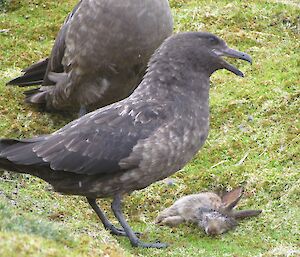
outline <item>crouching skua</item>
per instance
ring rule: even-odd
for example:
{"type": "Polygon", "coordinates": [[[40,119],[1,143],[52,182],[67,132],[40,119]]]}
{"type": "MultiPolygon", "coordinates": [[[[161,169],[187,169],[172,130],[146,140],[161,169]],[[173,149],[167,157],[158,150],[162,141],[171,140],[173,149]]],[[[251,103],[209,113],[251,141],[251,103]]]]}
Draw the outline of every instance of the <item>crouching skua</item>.
{"type": "Polygon", "coordinates": [[[76,5],[63,24],[56,38],[50,57],[36,63],[25,69],[23,75],[7,83],[11,85],[28,86],[41,84],[41,87],[25,91],[25,102],[38,106],[47,111],[69,111],[80,110],[80,116],[90,111],[123,99],[131,93],[140,82],[144,74],[149,59],[153,53],[166,38],[172,34],[173,23],[168,0],[82,0],[76,5]]]}

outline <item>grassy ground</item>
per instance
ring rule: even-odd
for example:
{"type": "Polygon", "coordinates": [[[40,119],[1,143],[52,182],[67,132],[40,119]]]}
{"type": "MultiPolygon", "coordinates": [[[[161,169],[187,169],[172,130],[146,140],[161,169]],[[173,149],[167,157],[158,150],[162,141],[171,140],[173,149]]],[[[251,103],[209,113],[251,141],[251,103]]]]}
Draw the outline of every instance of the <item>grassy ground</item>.
{"type": "MultiPolygon", "coordinates": [[[[279,256],[300,256],[299,232],[300,214],[299,134],[300,84],[300,6],[297,0],[210,1],[190,0],[171,0],[175,23],[176,31],[204,30],[216,33],[227,41],[229,45],[250,54],[254,61],[252,67],[239,61],[238,66],[246,73],[245,79],[239,78],[225,71],[219,71],[212,77],[211,100],[211,131],[205,146],[189,165],[172,177],[175,182],[172,187],[163,182],[159,182],[142,191],[136,192],[126,199],[125,211],[134,229],[143,231],[145,241],[157,240],[169,242],[171,246],[165,250],[143,249],[132,249],[126,238],[114,238],[106,232],[83,198],[64,196],[52,192],[50,186],[38,179],[29,176],[4,173],[0,177],[0,256],[279,256]],[[239,206],[246,208],[260,208],[265,210],[260,217],[242,222],[235,231],[215,238],[208,237],[195,226],[183,226],[173,229],[155,226],[153,221],[160,210],[169,205],[180,196],[205,190],[222,190],[232,188],[243,184],[247,193],[239,206]]],[[[76,1],[48,0],[11,0],[0,15],[0,137],[25,137],[52,132],[71,119],[60,115],[42,114],[22,103],[22,89],[4,87],[7,81],[20,73],[21,69],[49,54],[55,36],[64,18],[76,1]]],[[[103,206],[108,208],[109,201],[101,200],[103,206]]]]}

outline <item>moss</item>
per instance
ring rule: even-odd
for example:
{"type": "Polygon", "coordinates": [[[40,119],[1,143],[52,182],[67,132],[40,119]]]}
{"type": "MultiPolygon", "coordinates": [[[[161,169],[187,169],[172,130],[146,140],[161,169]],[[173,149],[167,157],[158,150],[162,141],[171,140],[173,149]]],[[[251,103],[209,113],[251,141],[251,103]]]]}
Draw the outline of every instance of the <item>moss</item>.
{"type": "MultiPolygon", "coordinates": [[[[299,105],[299,51],[300,47],[299,6],[296,1],[284,0],[227,1],[171,0],[176,31],[204,30],[216,33],[227,41],[230,46],[249,53],[253,58],[253,66],[236,61],[238,67],[246,74],[246,78],[239,78],[223,70],[213,75],[210,97],[211,113],[211,128],[209,137],[204,147],[185,168],[171,177],[175,181],[172,187],[163,182],[159,182],[126,198],[125,212],[134,228],[144,232],[143,239],[147,241],[160,240],[171,244],[167,250],[143,249],[132,249],[127,239],[112,237],[102,226],[83,198],[60,195],[51,191],[48,185],[40,180],[29,176],[3,174],[0,180],[0,256],[102,256],[106,254],[113,256],[293,256],[299,255],[299,227],[296,223],[299,219],[300,192],[299,155],[299,105]],[[169,205],[180,196],[205,190],[220,191],[243,185],[247,191],[240,207],[263,209],[263,214],[256,218],[243,221],[234,231],[216,238],[209,238],[195,226],[182,225],[178,228],[157,227],[152,222],[160,210],[169,205]]],[[[6,82],[19,74],[21,69],[49,54],[56,34],[64,18],[77,1],[24,0],[11,2],[10,7],[0,14],[0,64],[0,137],[28,137],[52,132],[70,121],[72,117],[56,114],[43,114],[23,103],[23,89],[5,86],[6,82]]],[[[109,211],[109,201],[101,200],[101,205],[109,211]]]]}

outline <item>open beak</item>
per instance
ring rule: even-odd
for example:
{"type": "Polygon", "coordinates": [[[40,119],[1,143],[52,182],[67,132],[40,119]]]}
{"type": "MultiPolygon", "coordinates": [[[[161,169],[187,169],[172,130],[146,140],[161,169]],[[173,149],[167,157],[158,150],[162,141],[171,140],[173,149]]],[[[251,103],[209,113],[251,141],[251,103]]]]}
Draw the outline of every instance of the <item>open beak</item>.
{"type": "MultiPolygon", "coordinates": [[[[252,60],[250,56],[247,54],[243,52],[238,51],[227,47],[225,50],[214,49],[214,53],[219,56],[225,56],[239,59],[244,60],[252,64],[252,60]]],[[[222,61],[221,63],[223,68],[227,69],[227,70],[232,72],[237,75],[241,77],[244,77],[244,74],[238,69],[234,66],[229,63],[223,59],[221,59],[222,61]]]]}

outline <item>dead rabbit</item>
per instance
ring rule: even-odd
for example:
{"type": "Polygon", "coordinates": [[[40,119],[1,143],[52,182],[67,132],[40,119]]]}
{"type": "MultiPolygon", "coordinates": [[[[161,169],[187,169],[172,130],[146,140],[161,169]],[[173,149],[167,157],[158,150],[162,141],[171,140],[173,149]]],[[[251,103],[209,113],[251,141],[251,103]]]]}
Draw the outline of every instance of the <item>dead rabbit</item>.
{"type": "Polygon", "coordinates": [[[222,197],[212,192],[206,192],[184,196],[176,201],[173,205],[161,212],[156,219],[156,223],[161,225],[176,226],[184,222],[189,222],[198,224],[199,227],[203,228],[208,235],[218,235],[234,228],[237,224],[237,219],[240,219],[259,215],[263,211],[259,210],[233,210],[243,195],[243,187],[238,188],[225,193],[222,197]]]}

